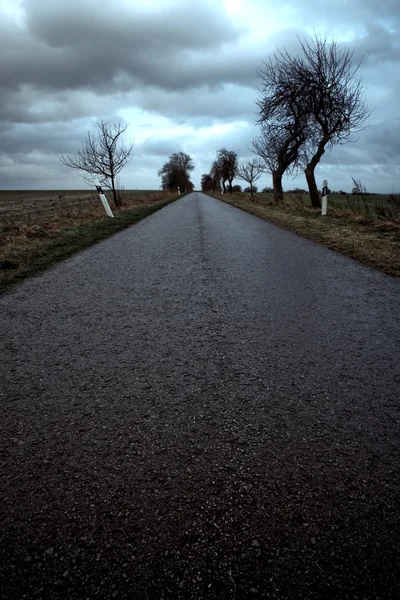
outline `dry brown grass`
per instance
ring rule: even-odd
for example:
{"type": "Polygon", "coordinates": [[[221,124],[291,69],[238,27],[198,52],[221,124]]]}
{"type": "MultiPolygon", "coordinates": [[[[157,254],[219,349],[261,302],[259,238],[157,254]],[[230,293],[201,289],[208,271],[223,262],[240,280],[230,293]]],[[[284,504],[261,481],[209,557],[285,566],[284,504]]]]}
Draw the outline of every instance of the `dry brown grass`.
{"type": "Polygon", "coordinates": [[[117,209],[113,207],[114,219],[107,217],[101,203],[96,196],[94,201],[65,204],[59,203],[50,211],[41,209],[41,203],[36,200],[38,206],[37,215],[31,215],[31,196],[25,194],[25,201],[19,200],[18,210],[12,216],[12,207],[8,205],[9,216],[5,220],[1,210],[1,197],[0,201],[0,290],[5,289],[10,285],[46,268],[52,264],[124,228],[157,210],[175,198],[172,194],[158,191],[146,192],[125,192],[124,205],[117,209]]]}
{"type": "MultiPolygon", "coordinates": [[[[45,228],[52,227],[55,222],[62,224],[69,224],[73,221],[82,220],[82,222],[104,215],[104,210],[95,191],[0,191],[0,233],[4,230],[8,231],[33,225],[38,225],[45,228]]],[[[160,201],[170,196],[168,193],[160,191],[122,191],[123,203],[122,208],[116,209],[113,205],[111,193],[106,194],[113,211],[127,210],[136,206],[141,206],[160,201]]]]}
{"type": "Polygon", "coordinates": [[[333,250],[394,276],[400,276],[400,225],[387,220],[367,218],[345,209],[330,209],[330,213],[325,217],[321,217],[320,212],[310,208],[301,197],[287,195],[283,204],[275,205],[271,194],[257,194],[253,202],[248,194],[240,193],[230,195],[214,195],[225,202],[235,206],[314,241],[325,245],[333,250]]]}
{"type": "MultiPolygon", "coordinates": [[[[104,209],[97,195],[91,193],[86,196],[81,192],[69,193],[68,202],[58,198],[59,192],[39,192],[0,192],[0,261],[3,250],[31,245],[35,240],[56,237],[59,232],[66,227],[74,227],[103,220],[105,216],[104,209]],[[54,198],[50,210],[47,204],[48,196],[54,198]]],[[[143,206],[156,203],[171,198],[171,194],[159,191],[144,191],[140,192],[125,192],[124,203],[120,208],[112,208],[115,215],[139,206],[143,206]]]]}

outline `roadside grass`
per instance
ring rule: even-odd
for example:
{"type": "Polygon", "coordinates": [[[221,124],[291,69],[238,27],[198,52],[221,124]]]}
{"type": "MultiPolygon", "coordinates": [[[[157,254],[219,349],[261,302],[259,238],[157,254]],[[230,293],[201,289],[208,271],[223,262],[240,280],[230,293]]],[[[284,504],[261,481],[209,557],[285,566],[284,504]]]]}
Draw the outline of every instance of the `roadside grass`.
{"type": "Polygon", "coordinates": [[[381,218],[376,213],[374,218],[364,216],[354,211],[351,212],[345,208],[340,208],[331,205],[328,209],[328,214],[322,218],[319,210],[312,209],[303,198],[295,194],[285,194],[285,201],[279,205],[274,203],[272,194],[264,193],[256,193],[252,202],[250,194],[238,193],[222,195],[213,193],[212,195],[225,202],[271,222],[286,229],[293,231],[306,238],[326,246],[333,250],[357,260],[364,264],[375,268],[393,276],[400,276],[400,223],[381,218]]]}
{"type": "Polygon", "coordinates": [[[58,262],[120,231],[159,210],[179,198],[178,197],[164,194],[165,199],[161,200],[157,194],[155,202],[151,202],[151,196],[148,196],[148,203],[132,207],[123,207],[119,210],[114,209],[114,218],[106,217],[103,208],[95,205],[89,212],[82,211],[46,221],[41,220],[40,224],[21,226],[0,232],[0,293],[5,291],[11,286],[27,278],[44,270],[58,262]]]}
{"type": "MultiPolygon", "coordinates": [[[[394,191],[390,194],[376,194],[360,193],[356,194],[338,193],[329,193],[328,202],[331,211],[344,213],[350,215],[362,216],[374,219],[384,219],[395,222],[400,223],[400,194],[394,191]]],[[[303,204],[311,208],[310,195],[302,190],[290,192],[285,194],[285,198],[292,202],[303,204]]],[[[268,196],[272,199],[272,194],[262,194],[268,196]]]]}
{"type": "MultiPolygon", "coordinates": [[[[104,214],[104,210],[99,200],[97,193],[92,190],[46,191],[4,191],[0,191],[0,235],[5,230],[33,225],[43,225],[48,228],[49,223],[62,221],[67,222],[73,217],[75,221],[79,218],[84,218],[90,215],[104,214]]],[[[105,192],[112,210],[122,210],[163,200],[171,194],[161,191],[142,190],[118,191],[122,204],[120,208],[115,208],[110,192],[105,192]]]]}

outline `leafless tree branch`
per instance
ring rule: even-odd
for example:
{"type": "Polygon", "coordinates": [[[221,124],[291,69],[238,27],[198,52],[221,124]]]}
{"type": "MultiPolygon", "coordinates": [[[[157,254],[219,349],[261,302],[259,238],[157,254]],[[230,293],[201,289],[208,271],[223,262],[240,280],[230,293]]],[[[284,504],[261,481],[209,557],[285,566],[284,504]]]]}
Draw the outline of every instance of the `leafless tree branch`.
{"type": "Polygon", "coordinates": [[[119,199],[115,186],[115,179],[122,169],[132,158],[133,144],[127,146],[121,145],[121,137],[129,125],[120,121],[112,123],[99,118],[96,123],[98,130],[96,135],[89,133],[83,142],[80,150],[74,156],[61,154],[59,158],[64,165],[79,170],[83,178],[88,184],[93,186],[98,182],[102,185],[109,188],[113,193],[113,197],[116,207],[119,203],[119,199]]]}
{"type": "Polygon", "coordinates": [[[254,184],[261,176],[265,172],[266,168],[264,163],[260,159],[254,158],[249,160],[245,160],[239,163],[237,173],[238,178],[243,180],[250,184],[250,188],[251,196],[253,199],[253,188],[254,184]]]}

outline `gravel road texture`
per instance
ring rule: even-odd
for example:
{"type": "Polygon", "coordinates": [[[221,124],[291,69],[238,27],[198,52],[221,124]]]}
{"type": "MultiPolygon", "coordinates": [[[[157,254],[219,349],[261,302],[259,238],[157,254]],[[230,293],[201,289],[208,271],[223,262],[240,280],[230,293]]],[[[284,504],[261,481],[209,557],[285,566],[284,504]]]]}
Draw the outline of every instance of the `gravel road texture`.
{"type": "Polygon", "coordinates": [[[200,193],[193,193],[119,234],[58,265],[0,298],[1,344],[0,598],[5,599],[239,599],[256,598],[297,599],[399,599],[399,502],[400,282],[200,193]]]}

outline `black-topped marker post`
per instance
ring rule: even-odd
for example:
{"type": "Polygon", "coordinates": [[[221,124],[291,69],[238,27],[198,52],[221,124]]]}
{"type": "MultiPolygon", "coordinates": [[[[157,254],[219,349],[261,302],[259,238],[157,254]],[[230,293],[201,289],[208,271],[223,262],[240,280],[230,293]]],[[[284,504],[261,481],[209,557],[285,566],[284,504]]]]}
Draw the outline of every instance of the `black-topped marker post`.
{"type": "Polygon", "coordinates": [[[329,181],[325,180],[323,181],[322,198],[321,215],[324,216],[327,214],[327,210],[328,190],[328,182],[329,181]]]}
{"type": "Polygon", "coordinates": [[[108,216],[113,218],[114,216],[112,212],[106,197],[100,185],[96,185],[96,189],[98,193],[100,199],[108,216]]]}

